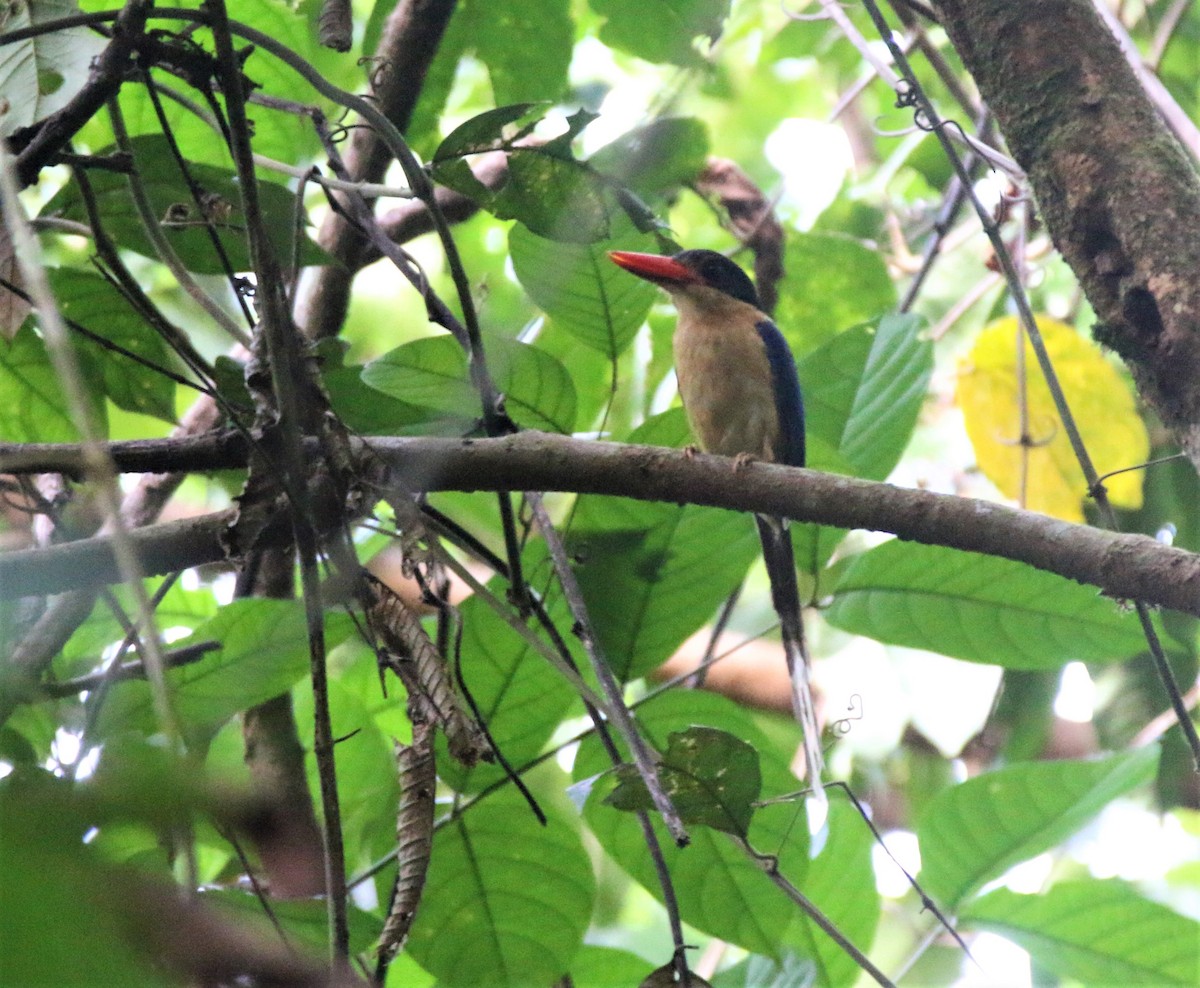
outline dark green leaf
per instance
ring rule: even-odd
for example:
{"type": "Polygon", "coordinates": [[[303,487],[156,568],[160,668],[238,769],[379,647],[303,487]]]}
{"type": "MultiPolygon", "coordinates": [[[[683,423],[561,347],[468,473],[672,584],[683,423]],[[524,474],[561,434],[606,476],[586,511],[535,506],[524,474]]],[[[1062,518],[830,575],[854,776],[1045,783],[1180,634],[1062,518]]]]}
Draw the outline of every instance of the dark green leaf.
{"type": "MultiPolygon", "coordinates": [[[[187,269],[201,274],[220,274],[225,272],[206,227],[204,214],[198,208],[165,138],[160,135],[142,135],[131,139],[135,161],[152,208],[164,235],[187,269]]],[[[193,161],[188,168],[193,179],[214,200],[208,215],[234,272],[251,270],[244,220],[240,210],[240,196],[234,171],[193,161]]],[[[118,173],[94,170],[90,177],[104,230],[119,245],[151,258],[158,256],[131,204],[127,177],[118,173]]],[[[266,229],[281,260],[287,263],[293,257],[295,196],[277,183],[259,182],[259,196],[266,229]]],[[[67,185],[44,208],[41,213],[87,223],[87,214],[76,185],[67,185]]],[[[303,232],[299,260],[305,264],[320,264],[328,258],[303,232]]],[[[111,153],[115,148],[108,148],[100,153],[111,153]]]]}
{"type": "Polygon", "coordinates": [[[613,213],[605,194],[604,187],[592,171],[582,164],[553,154],[533,151],[510,154],[507,180],[487,206],[500,219],[517,219],[535,234],[560,242],[588,244],[610,237],[613,213]]]}
{"type": "Polygon", "coordinates": [[[608,662],[623,681],[644,675],[667,659],[685,639],[705,624],[742,578],[760,550],[752,520],[736,513],[690,505],[670,510],[670,515],[651,529],[594,531],[579,525],[572,532],[570,547],[578,559],[577,576],[608,662]]]}
{"type": "Polygon", "coordinates": [[[1022,861],[1053,848],[1082,827],[1112,800],[1153,779],[1159,754],[1156,746],[1092,761],[1065,761],[1013,765],[972,779],[937,795],[917,826],[923,864],[919,877],[924,888],[945,908],[954,911],[967,895],[1022,861]]]}
{"type": "Polygon", "coordinates": [[[500,104],[539,99],[557,100],[567,93],[568,72],[575,32],[570,11],[570,0],[509,0],[498,4],[488,0],[468,0],[468,36],[478,58],[487,66],[496,103],[500,104]]]}
{"type": "Polygon", "coordinates": [[[544,109],[544,104],[522,103],[485,112],[461,125],[439,147],[432,168],[434,179],[473,199],[500,219],[517,219],[536,234],[557,241],[586,244],[609,237],[615,214],[602,178],[587,165],[573,158],[571,142],[597,115],[582,109],[568,118],[566,132],[541,144],[513,146],[538,121],[529,119],[544,109]],[[499,148],[507,150],[508,168],[501,186],[489,190],[473,175],[464,156],[499,148]]]}
{"type": "Polygon", "coordinates": [[[416,961],[447,985],[549,985],[564,974],[580,946],[592,913],[595,888],[591,862],[574,827],[550,805],[545,805],[550,825],[541,828],[522,798],[510,786],[486,800],[487,811],[457,815],[436,832],[424,896],[407,948],[416,961]]]}
{"type": "MultiPolygon", "coordinates": [[[[569,545],[577,560],[576,575],[606,657],[617,676],[627,680],[646,674],[669,657],[687,637],[704,625],[741,579],[760,550],[752,520],[737,513],[688,505],[683,507],[587,495],[580,499],[569,545]]],[[[627,438],[632,442],[672,446],[686,440],[687,432],[681,409],[648,420],[627,438]]]]}
{"type": "MultiPolygon", "coordinates": [[[[743,837],[747,835],[756,800],[761,792],[761,775],[755,749],[727,732],[705,727],[692,727],[684,731],[670,733],[667,750],[658,762],[659,780],[685,824],[700,824],[743,837]]],[[[618,785],[604,800],[617,809],[654,811],[654,803],[636,767],[627,764],[618,770],[618,785]]]]}
{"type": "MultiPolygon", "coordinates": [[[[162,339],[137,313],[109,282],[97,275],[74,269],[53,269],[47,273],[62,315],[102,338],[161,367],[174,369],[162,339]]],[[[73,342],[101,380],[107,397],[120,408],[173,422],[175,418],[174,401],[175,381],[78,334],[72,333],[73,342]]]]}
{"type": "Polygon", "coordinates": [[[1025,948],[1037,966],[1061,978],[1085,984],[1192,988],[1200,970],[1200,924],[1140,895],[1134,888],[1117,880],[1086,880],[1062,882],[1036,895],[1022,895],[1000,888],[967,907],[959,916],[965,926],[993,931],[1025,948]]]}
{"type": "Polygon", "coordinates": [[[1145,646],[1137,616],[1100,596],[1097,590],[1018,562],[945,548],[893,540],[857,557],[842,577],[826,618],[836,627],[888,643],[934,651],[957,658],[1018,669],[1055,668],[1073,660],[1102,662],[1123,660],[1145,646]]]}
{"type": "Polygon", "coordinates": [[[606,255],[609,249],[650,251],[655,246],[652,236],[634,233],[626,227],[621,235],[610,241],[585,245],[559,243],[538,236],[517,224],[509,233],[509,245],[516,274],[530,296],[556,324],[590,347],[612,359],[625,350],[644,321],[656,294],[654,286],[619,269],[606,255]]]}

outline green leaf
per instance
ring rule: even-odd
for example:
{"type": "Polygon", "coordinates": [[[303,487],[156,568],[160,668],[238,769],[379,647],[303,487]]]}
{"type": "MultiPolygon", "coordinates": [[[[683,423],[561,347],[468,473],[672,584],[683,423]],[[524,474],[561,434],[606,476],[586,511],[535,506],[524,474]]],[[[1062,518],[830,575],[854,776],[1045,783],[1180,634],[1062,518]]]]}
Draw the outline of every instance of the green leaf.
{"type": "Polygon", "coordinates": [[[522,103],[485,112],[461,125],[438,147],[432,169],[435,180],[469,197],[501,219],[517,219],[535,233],[560,242],[588,243],[609,237],[613,211],[603,181],[590,167],[574,158],[569,145],[596,115],[581,109],[567,119],[567,131],[549,141],[534,145],[513,145],[538,122],[533,118],[545,104],[522,103]],[[473,174],[463,156],[500,148],[507,150],[508,167],[501,185],[494,190],[484,186],[473,174]]]}
{"type": "MultiPolygon", "coordinates": [[[[329,707],[335,737],[341,738],[336,751],[337,782],[344,849],[348,869],[355,870],[367,867],[394,849],[396,814],[399,787],[392,739],[384,735],[373,713],[361,697],[345,687],[340,673],[338,679],[329,683],[329,707]]],[[[298,690],[294,703],[294,714],[303,747],[311,752],[314,743],[312,690],[298,690]]],[[[382,700],[377,664],[372,653],[370,657],[374,679],[373,695],[381,706],[391,705],[403,709],[403,692],[388,682],[388,700],[382,700]]],[[[306,758],[305,766],[312,792],[320,792],[319,770],[315,758],[306,758]]]]}
{"type": "MultiPolygon", "coordinates": [[[[754,809],[753,804],[761,792],[761,774],[755,749],[729,733],[712,728],[693,727],[669,735],[667,751],[658,762],[659,780],[685,824],[700,824],[743,837],[747,834],[754,809]]],[[[607,804],[621,810],[653,812],[655,805],[636,766],[624,765],[618,768],[618,786],[604,799],[607,804]]]]}
{"type": "MultiPolygon", "coordinates": [[[[932,342],[920,334],[924,323],[918,317],[887,315],[876,324],[863,324],[839,334],[797,362],[804,396],[810,465],[818,469],[878,480],[885,479],[899,461],[915,427],[933,369],[932,342]]],[[[792,527],[797,562],[802,570],[816,575],[826,564],[847,532],[837,528],[805,524],[792,527]]]]}
{"type": "Polygon", "coordinates": [[[899,461],[915,426],[933,370],[932,342],[921,334],[923,319],[909,315],[887,315],[875,325],[865,325],[846,331],[804,358],[799,365],[809,434],[827,441],[860,478],[884,480],[899,461]]]}
{"type": "Polygon", "coordinates": [[[759,955],[752,955],[715,975],[712,980],[713,988],[809,988],[816,983],[816,967],[812,960],[800,957],[790,951],[784,953],[779,962],[759,955]]]}
{"type": "MultiPolygon", "coordinates": [[[[436,126],[463,57],[472,53],[487,67],[495,102],[499,106],[537,100],[557,101],[567,93],[569,66],[574,36],[569,0],[507,0],[502,5],[486,0],[459,0],[426,78],[408,136],[421,145],[436,126]]],[[[368,28],[365,50],[374,51],[373,38],[378,38],[384,19],[393,4],[375,3],[368,28]]]]}
{"type": "Polygon", "coordinates": [[[536,234],[560,242],[587,244],[610,237],[613,215],[603,187],[593,172],[581,163],[551,154],[530,151],[510,154],[507,181],[487,206],[499,219],[516,219],[536,234]]]}
{"type": "MultiPolygon", "coordinates": [[[[0,392],[5,398],[0,404],[0,439],[13,442],[72,442],[80,439],[81,435],[73,420],[56,373],[42,339],[27,321],[9,344],[0,339],[0,392]]],[[[100,426],[107,432],[107,421],[96,388],[88,393],[100,426]]]]}
{"type": "Polygon", "coordinates": [[[124,986],[165,985],[161,972],[156,976],[151,958],[136,956],[125,922],[138,912],[143,899],[127,872],[116,870],[82,840],[90,825],[73,795],[71,784],[39,769],[18,769],[0,782],[0,909],[6,918],[2,935],[4,982],[13,985],[82,985],[98,972],[124,986]],[[47,932],[65,921],[76,931],[70,938],[47,936],[47,932]],[[81,958],[86,958],[86,971],[81,966],[81,958]]]}
{"type": "Polygon", "coordinates": [[[513,142],[528,134],[532,127],[542,119],[550,104],[545,102],[527,102],[497,107],[476,115],[454,129],[440,144],[431,161],[435,167],[457,158],[512,146],[513,142]]]}
{"type": "MultiPolygon", "coordinates": [[[[769,957],[782,957],[788,949],[815,953],[829,984],[851,984],[859,972],[840,950],[809,928],[794,906],[725,834],[706,828],[691,829],[692,843],[683,851],[675,847],[652,814],[675,885],[684,921],[703,931],[769,957]]],[[[860,946],[868,945],[878,919],[879,903],[870,863],[870,833],[849,805],[835,801],[831,806],[828,843],[816,861],[809,860],[809,841],[802,803],[777,803],[758,808],[750,825],[750,842],[758,851],[778,854],[782,872],[833,918],[843,933],[860,946]]],[[[663,694],[638,709],[638,721],[651,741],[659,746],[669,733],[704,724],[739,737],[758,751],[765,795],[781,795],[797,788],[788,765],[799,735],[790,723],[776,744],[746,712],[721,696],[696,692],[663,694]]],[[[650,893],[661,901],[661,891],[637,821],[602,804],[603,798],[614,781],[612,774],[599,778],[585,806],[584,817],[606,851],[650,893]]],[[[604,771],[609,762],[593,737],[582,743],[573,772],[582,781],[604,771]]]]}
{"type": "MultiPolygon", "coordinates": [[[[406,343],[370,363],[362,370],[362,380],[369,386],[407,404],[425,407],[475,421],[480,404],[479,396],[469,381],[466,356],[456,341],[449,336],[435,336],[406,343]]],[[[535,429],[569,433],[575,428],[576,398],[573,383],[561,363],[537,347],[494,336],[486,344],[490,370],[497,387],[505,395],[507,412],[519,423],[535,429]]]]}
{"type": "MultiPolygon", "coordinates": [[[[514,630],[477,594],[465,601],[459,610],[464,634],[461,647],[462,677],[495,743],[512,765],[521,765],[539,755],[575,699],[575,690],[526,639],[514,630]]],[[[470,770],[447,758],[439,758],[439,773],[445,783],[460,792],[475,792],[507,776],[502,765],[481,763],[470,770]]],[[[541,542],[531,544],[521,560],[527,575],[545,572],[545,548],[541,542]]],[[[570,619],[562,597],[557,595],[547,601],[547,610],[559,628],[568,627],[570,619]]],[[[490,590],[503,601],[507,584],[498,578],[490,583],[490,590]]],[[[444,750],[444,741],[439,737],[439,751],[444,750]]]]}
{"type": "MultiPolygon", "coordinates": [[[[224,606],[216,616],[198,626],[191,636],[173,644],[177,647],[193,642],[216,641],[223,647],[195,663],[167,671],[167,680],[174,709],[186,733],[202,742],[211,737],[230,716],[285,692],[308,674],[310,667],[308,635],[303,605],[297,601],[263,599],[238,600],[224,606]]],[[[151,693],[146,682],[130,682],[117,685],[103,708],[99,729],[107,736],[126,728],[152,730],[155,723],[151,693]]],[[[331,648],[350,634],[354,628],[346,614],[327,614],[325,632],[327,647],[331,648]]]]}
{"type": "MultiPolygon", "coordinates": [[[[66,105],[89,80],[92,61],[107,47],[104,38],[81,26],[38,35],[0,48],[0,93],[9,94],[4,111],[0,116],[0,138],[46,118],[66,105]]],[[[70,0],[37,0],[33,2],[6,3],[0,14],[0,31],[11,32],[78,14],[78,5],[70,0]]]]}
{"type": "MultiPolygon", "coordinates": [[[[320,957],[328,951],[328,909],[320,899],[271,901],[270,921],[264,914],[261,899],[254,893],[231,888],[202,889],[198,900],[211,906],[240,928],[264,938],[280,935],[272,922],[276,920],[290,944],[301,947],[314,957],[320,957]]],[[[351,906],[347,911],[351,953],[362,956],[375,944],[382,929],[382,922],[376,917],[351,906]]]]}
{"type": "Polygon", "coordinates": [[[923,863],[919,878],[924,888],[952,912],[969,894],[1015,865],[1054,847],[1081,828],[1112,800],[1154,779],[1159,753],[1156,746],[1092,761],[1064,761],[1013,765],[972,779],[938,794],[922,817],[917,830],[923,863]]]}
{"type": "Polygon", "coordinates": [[[963,925],[993,931],[1026,949],[1039,967],[1061,978],[1093,985],[1149,986],[1190,988],[1196,984],[1200,965],[1200,924],[1138,894],[1134,888],[1118,880],[1085,880],[1062,882],[1036,895],[1021,895],[1000,888],[972,904],[959,915],[963,925]]]}
{"type": "Polygon", "coordinates": [[[407,948],[416,961],[447,985],[501,986],[551,984],[569,970],[592,914],[595,885],[591,863],[577,833],[553,805],[544,805],[549,824],[541,828],[520,796],[510,787],[488,798],[485,812],[470,812],[452,817],[435,835],[431,863],[422,901],[407,948]]]}
{"type": "Polygon", "coordinates": [[[1136,615],[1101,597],[1095,589],[1018,562],[950,549],[892,540],[855,558],[843,576],[825,618],[838,628],[888,643],[939,652],[956,658],[1018,669],[1056,668],[1070,661],[1107,662],[1122,660],[1144,648],[1144,639],[1136,615]]]}
{"type": "Polygon", "coordinates": [[[322,379],[334,411],[353,432],[368,435],[402,436],[407,435],[433,435],[460,436],[476,427],[478,416],[469,416],[467,408],[461,407],[452,411],[440,411],[395,399],[364,383],[362,377],[364,365],[322,367],[322,379]]]}
{"type": "MultiPolygon", "coordinates": [[[[152,209],[166,238],[188,270],[203,274],[225,273],[201,214],[165,137],[158,135],[143,135],[131,138],[134,159],[152,209]]],[[[194,181],[214,200],[211,210],[212,225],[234,272],[251,270],[244,220],[241,213],[237,178],[234,170],[191,161],[188,169],[194,181]]],[[[117,244],[150,258],[158,257],[131,203],[127,177],[119,173],[93,169],[90,177],[103,228],[117,244]]],[[[287,264],[293,253],[295,218],[295,196],[281,185],[260,181],[258,188],[264,223],[279,258],[287,264]]],[[[87,223],[87,213],[77,186],[69,183],[43,207],[42,216],[56,216],[87,223]]],[[[302,264],[321,264],[329,259],[303,232],[299,257],[302,264]]],[[[98,153],[113,153],[112,146],[98,153]]]]}
{"type": "MultiPolygon", "coordinates": [[[[666,660],[686,638],[703,626],[742,578],[760,550],[752,520],[738,513],[688,505],[683,507],[596,496],[581,497],[569,541],[579,584],[609,665],[621,680],[640,677],[666,660]]],[[[628,437],[628,442],[658,445],[681,445],[689,435],[681,409],[648,420],[628,437]]]]}
{"type": "Polygon", "coordinates": [[[611,249],[646,251],[654,249],[654,239],[648,235],[635,234],[627,226],[622,234],[607,242],[582,245],[555,242],[536,235],[521,225],[515,225],[509,233],[509,246],[516,275],[532,299],[554,322],[591,348],[613,360],[625,350],[644,321],[657,292],[654,286],[624,272],[609,260],[606,252],[611,249]]]}
{"type": "MultiPolygon", "coordinates": [[[[881,914],[881,902],[875,883],[875,871],[872,859],[874,836],[853,805],[835,798],[830,804],[825,843],[816,859],[807,862],[803,872],[785,872],[786,876],[814,901],[845,936],[864,953],[870,951],[881,914]]],[[[848,987],[858,984],[861,970],[845,951],[797,909],[783,942],[802,957],[813,960],[817,967],[819,984],[848,987]]]]}
{"type": "Polygon", "coordinates": [[[706,623],[744,575],[760,550],[751,519],[736,513],[689,505],[669,510],[671,515],[650,528],[619,531],[589,529],[581,522],[571,533],[570,546],[577,559],[576,574],[609,664],[617,676],[625,681],[645,674],[665,661],[685,639],[706,623]]]}
{"type": "MultiPolygon", "coordinates": [[[[110,283],[97,275],[74,269],[52,269],[47,273],[62,315],[112,343],[161,367],[173,369],[173,362],[162,339],[138,314],[110,283]]],[[[175,420],[174,402],[175,381],[137,363],[128,357],[72,332],[72,340],[80,354],[88,360],[103,383],[104,392],[119,408],[152,416],[171,422],[175,420]]]]}
{"type": "Polygon", "coordinates": [[[707,129],[702,121],[691,117],[663,117],[645,126],[633,129],[591,155],[588,163],[598,171],[643,194],[659,194],[671,191],[695,179],[705,167],[709,148],[707,129]]]}
{"type": "Polygon", "coordinates": [[[570,968],[571,982],[575,988],[629,988],[633,985],[637,985],[650,969],[650,964],[641,957],[631,952],[611,947],[589,945],[585,944],[576,956],[570,968]]]}
{"type": "Polygon", "coordinates": [[[691,66],[702,64],[704,60],[692,44],[694,39],[702,35],[711,41],[719,38],[730,9],[730,0],[590,0],[591,7],[606,20],[599,33],[600,40],[606,44],[652,62],[691,66]]]}
{"type": "Polygon", "coordinates": [[[789,234],[784,260],[787,276],[783,283],[775,316],[778,324],[797,354],[805,353],[851,326],[877,318],[895,307],[897,294],[880,253],[844,236],[819,233],[789,234]]]}

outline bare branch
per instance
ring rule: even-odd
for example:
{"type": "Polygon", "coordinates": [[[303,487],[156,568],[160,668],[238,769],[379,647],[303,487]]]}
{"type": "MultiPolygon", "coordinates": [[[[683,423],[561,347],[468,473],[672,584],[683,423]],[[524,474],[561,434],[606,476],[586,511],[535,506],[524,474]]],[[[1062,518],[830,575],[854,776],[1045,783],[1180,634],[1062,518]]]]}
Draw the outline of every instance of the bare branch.
{"type": "MultiPolygon", "coordinates": [[[[412,490],[498,491],[531,489],[606,494],[766,513],[838,527],[889,532],[904,539],[1008,558],[1097,587],[1112,597],[1138,600],[1200,616],[1200,556],[1141,535],[1113,533],[994,503],[770,464],[750,463],[735,473],[728,459],[667,449],[582,440],[534,432],[496,439],[387,438],[351,443],[354,453],[391,466],[399,483],[412,490]]],[[[86,582],[95,586],[116,577],[109,540],[99,538],[0,555],[0,599],[55,592],[86,582]]],[[[132,534],[147,573],[162,573],[225,558],[217,537],[232,515],[227,512],[161,525],[132,534]]],[[[79,447],[0,445],[0,471],[13,472],[10,458],[18,449],[26,472],[77,471],[81,456],[79,447]]],[[[247,445],[240,437],[219,436],[173,445],[181,459],[213,469],[244,465],[247,445]]],[[[163,456],[153,457],[154,441],[110,446],[119,470],[171,469],[163,456]]],[[[262,538],[282,537],[268,528],[262,538]]]]}

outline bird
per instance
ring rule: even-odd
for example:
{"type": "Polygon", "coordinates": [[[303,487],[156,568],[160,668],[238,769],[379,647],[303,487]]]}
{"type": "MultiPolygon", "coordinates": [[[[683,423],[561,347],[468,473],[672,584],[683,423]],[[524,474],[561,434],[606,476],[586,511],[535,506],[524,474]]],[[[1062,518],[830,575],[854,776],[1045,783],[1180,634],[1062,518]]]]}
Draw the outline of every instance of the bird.
{"type": "MultiPolygon", "coordinates": [[[[781,331],[761,308],[753,281],[736,263],[716,251],[692,248],[670,256],[611,250],[608,257],[621,268],[668,291],[679,315],[673,337],[673,350],[679,393],[694,437],[703,451],[735,458],[735,469],[751,459],[803,468],[806,461],[804,404],[795,359],[781,331]]],[[[792,543],[784,518],[755,515],[790,678],[793,712],[803,731],[807,781],[817,802],[826,803],[822,786],[823,756],[811,681],[811,664],[805,640],[792,543]]]]}

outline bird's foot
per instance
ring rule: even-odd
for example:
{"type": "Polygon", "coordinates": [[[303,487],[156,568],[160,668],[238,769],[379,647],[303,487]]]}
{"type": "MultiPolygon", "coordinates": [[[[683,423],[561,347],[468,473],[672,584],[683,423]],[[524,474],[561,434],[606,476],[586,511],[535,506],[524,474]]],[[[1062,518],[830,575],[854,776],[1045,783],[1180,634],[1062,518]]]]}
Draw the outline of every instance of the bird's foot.
{"type": "Polygon", "coordinates": [[[747,452],[743,452],[736,455],[734,459],[734,472],[740,471],[757,460],[755,456],[747,452]]]}
{"type": "Polygon", "coordinates": [[[687,444],[682,450],[684,457],[690,460],[694,458],[702,452],[696,444],[687,444]]]}

